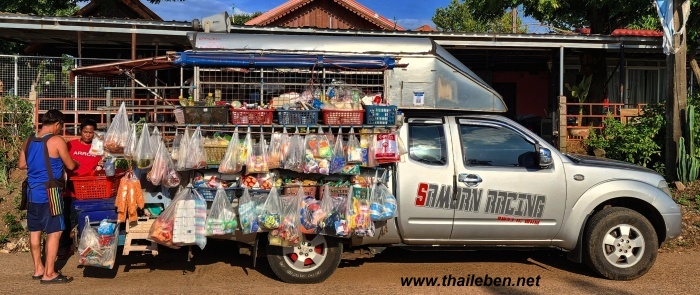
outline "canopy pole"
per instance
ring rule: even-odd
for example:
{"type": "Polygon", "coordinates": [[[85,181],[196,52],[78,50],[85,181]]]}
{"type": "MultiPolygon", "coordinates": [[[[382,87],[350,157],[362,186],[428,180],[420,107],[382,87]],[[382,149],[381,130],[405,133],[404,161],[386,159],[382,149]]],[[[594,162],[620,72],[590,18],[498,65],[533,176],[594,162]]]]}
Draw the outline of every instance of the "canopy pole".
{"type": "Polygon", "coordinates": [[[560,45],[560,49],[559,76],[559,96],[563,96],[564,94],[564,47],[560,45]]]}

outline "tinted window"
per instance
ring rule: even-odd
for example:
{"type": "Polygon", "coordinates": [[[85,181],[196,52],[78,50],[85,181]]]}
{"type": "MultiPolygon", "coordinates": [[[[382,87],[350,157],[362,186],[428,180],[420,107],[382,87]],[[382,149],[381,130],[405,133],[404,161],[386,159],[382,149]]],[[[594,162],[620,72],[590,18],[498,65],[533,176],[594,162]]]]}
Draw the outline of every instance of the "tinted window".
{"type": "Polygon", "coordinates": [[[516,133],[508,129],[489,126],[461,125],[461,139],[465,157],[463,162],[468,166],[481,166],[534,167],[536,159],[535,146],[516,133]]]}
{"type": "Polygon", "coordinates": [[[444,129],[442,125],[409,125],[409,155],[411,159],[425,164],[434,165],[443,165],[447,164],[446,147],[444,129]]]}

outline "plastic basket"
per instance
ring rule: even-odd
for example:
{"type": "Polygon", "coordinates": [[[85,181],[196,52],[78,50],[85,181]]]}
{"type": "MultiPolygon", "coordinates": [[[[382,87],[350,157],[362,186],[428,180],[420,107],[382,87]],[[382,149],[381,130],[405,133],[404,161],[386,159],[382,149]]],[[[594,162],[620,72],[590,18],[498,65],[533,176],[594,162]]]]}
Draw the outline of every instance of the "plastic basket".
{"type": "MultiPolygon", "coordinates": [[[[299,185],[287,185],[283,187],[283,195],[288,196],[293,196],[297,194],[299,189],[299,185]]],[[[306,186],[302,186],[304,194],[307,196],[316,197],[318,186],[314,185],[308,185],[306,186]]]]}
{"type": "Polygon", "coordinates": [[[230,111],[232,124],[251,125],[268,125],[272,124],[274,110],[254,110],[238,109],[234,109],[230,111]]]}
{"type": "Polygon", "coordinates": [[[303,125],[314,125],[318,123],[318,110],[277,110],[278,116],[278,123],[284,125],[296,125],[294,124],[303,125]]]}
{"type": "Polygon", "coordinates": [[[324,124],[329,125],[362,125],[364,121],[363,122],[365,111],[363,110],[322,110],[324,120],[324,124]]]}
{"type": "Polygon", "coordinates": [[[365,106],[366,114],[366,124],[389,125],[395,124],[395,120],[397,108],[396,106],[365,106]]]}
{"type": "MultiPolygon", "coordinates": [[[[213,201],[215,197],[217,192],[217,188],[206,188],[196,187],[195,190],[201,194],[206,201],[213,201]]],[[[234,198],[235,200],[236,192],[237,188],[224,188],[224,190],[229,200],[229,202],[233,202],[234,198]]]]}
{"type": "Polygon", "coordinates": [[[102,170],[90,175],[78,176],[71,177],[75,193],[75,197],[77,200],[110,198],[116,196],[121,178],[126,174],[126,171],[120,170],[116,171],[115,175],[111,177],[106,176],[103,170],[102,170]]]}
{"type": "MultiPolygon", "coordinates": [[[[350,196],[351,187],[329,187],[329,192],[330,196],[335,198],[340,197],[344,197],[346,198],[350,196]]],[[[323,195],[324,194],[321,194],[321,199],[323,195]]]]}
{"type": "Polygon", "coordinates": [[[207,164],[212,165],[216,164],[216,165],[220,164],[222,160],[225,155],[227,148],[227,146],[206,146],[205,144],[204,148],[206,156],[206,160],[207,164]]]}

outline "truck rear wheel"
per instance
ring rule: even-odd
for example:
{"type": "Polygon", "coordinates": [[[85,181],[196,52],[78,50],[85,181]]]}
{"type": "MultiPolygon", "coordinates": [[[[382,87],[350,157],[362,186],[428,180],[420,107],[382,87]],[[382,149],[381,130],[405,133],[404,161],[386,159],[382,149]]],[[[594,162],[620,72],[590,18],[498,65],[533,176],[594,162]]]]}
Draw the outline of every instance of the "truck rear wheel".
{"type": "Polygon", "coordinates": [[[618,207],[610,207],[600,211],[593,216],[587,225],[584,237],[584,259],[587,265],[603,277],[615,280],[631,280],[643,276],[653,265],[657,256],[658,242],[656,233],[650,222],[641,214],[630,209],[618,207]]]}
{"type": "Polygon", "coordinates": [[[316,283],[322,282],[330,276],[338,266],[341,259],[342,249],[342,244],[336,239],[322,235],[306,235],[304,241],[298,245],[293,247],[267,246],[267,257],[271,268],[276,275],[284,282],[301,284],[316,283]]]}

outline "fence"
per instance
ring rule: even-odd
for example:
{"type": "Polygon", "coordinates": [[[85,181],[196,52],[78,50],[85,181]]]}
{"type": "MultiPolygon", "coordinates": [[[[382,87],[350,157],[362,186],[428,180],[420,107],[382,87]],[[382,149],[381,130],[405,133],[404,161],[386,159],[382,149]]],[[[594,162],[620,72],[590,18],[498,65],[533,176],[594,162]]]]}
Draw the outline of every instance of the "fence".
{"type": "Polygon", "coordinates": [[[560,150],[568,152],[579,153],[585,153],[584,141],[592,130],[596,131],[603,128],[602,123],[607,116],[610,116],[625,123],[629,121],[630,119],[641,115],[642,110],[647,104],[627,105],[620,103],[566,103],[566,97],[560,97],[559,121],[559,132],[560,136],[559,145],[560,150]]]}
{"type": "MultiPolygon", "coordinates": [[[[30,56],[0,55],[0,96],[11,95],[36,101],[35,110],[35,117],[38,121],[40,115],[51,109],[57,109],[62,111],[66,117],[65,135],[69,137],[77,135],[79,122],[86,118],[94,119],[100,124],[105,124],[106,91],[103,87],[123,87],[132,86],[131,80],[124,76],[120,76],[110,79],[94,76],[79,76],[70,81],[70,69],[81,66],[87,66],[119,61],[115,59],[76,58],[66,55],[59,57],[30,56]]],[[[153,105],[154,101],[146,91],[135,91],[133,95],[131,90],[112,90],[111,94],[113,106],[118,106],[123,102],[130,107],[153,105]]],[[[134,111],[138,116],[145,115],[153,115],[152,119],[156,121],[159,117],[168,114],[151,112],[145,109],[138,109],[134,111]]]]}

